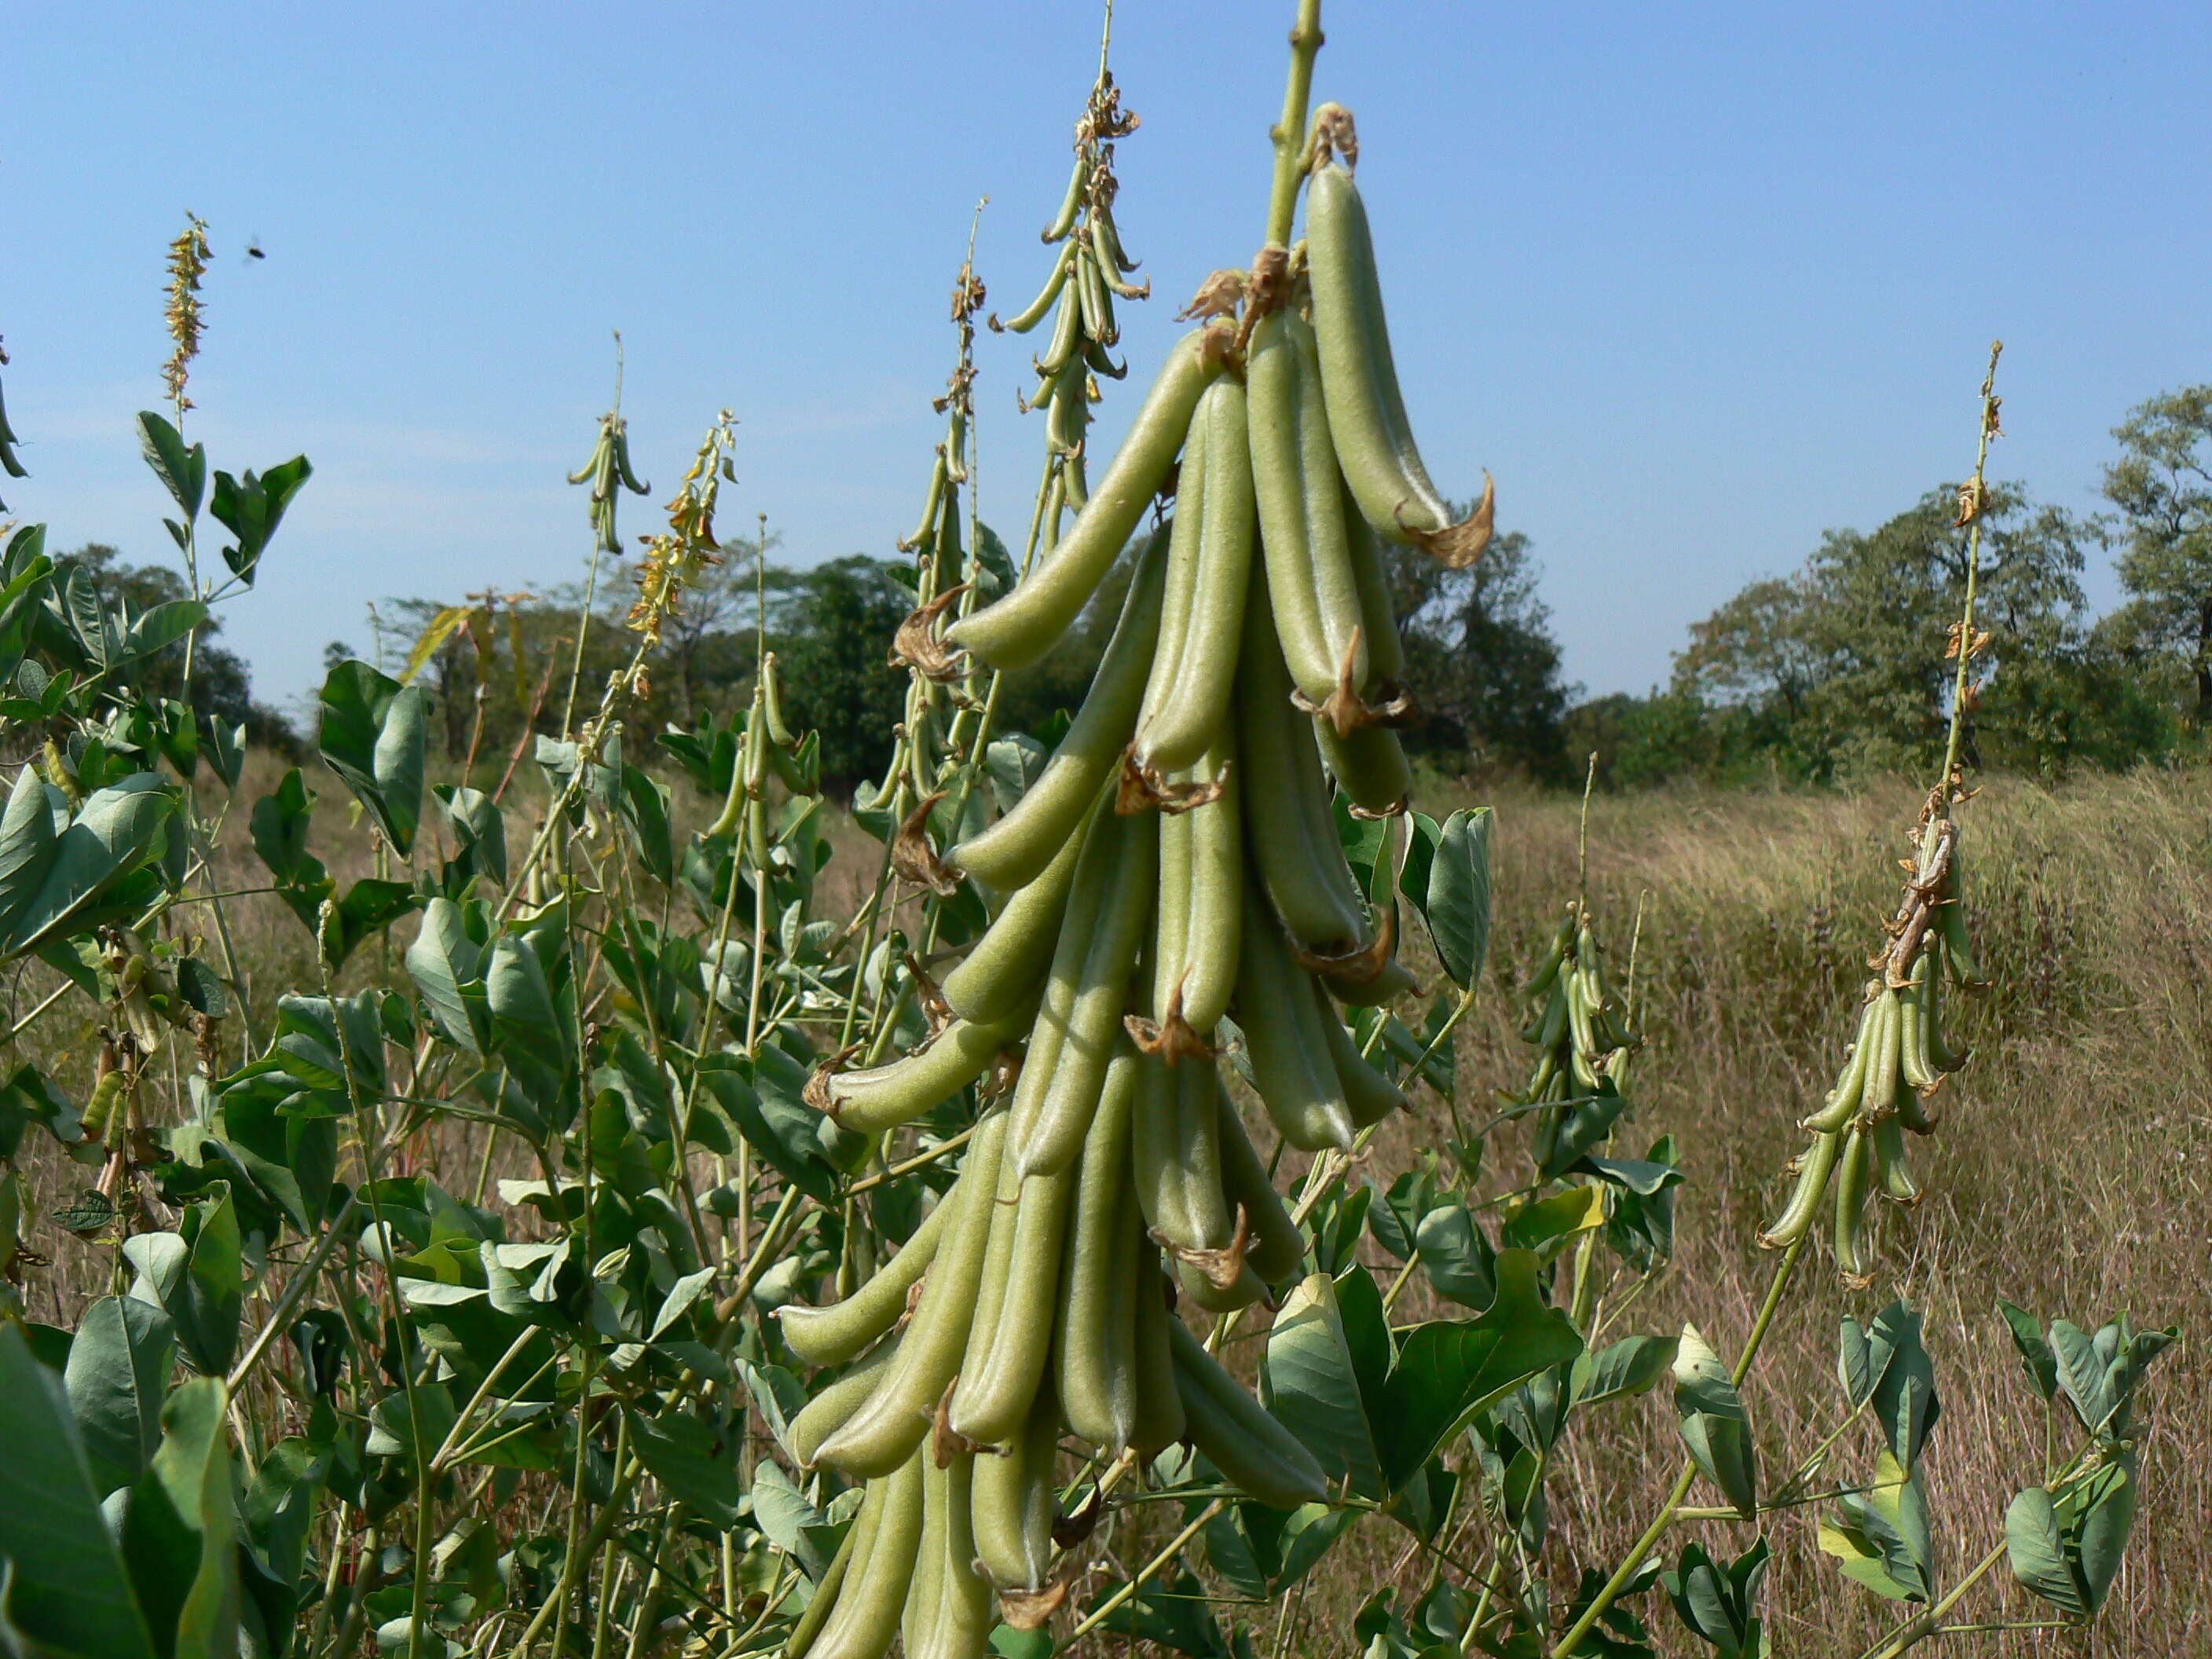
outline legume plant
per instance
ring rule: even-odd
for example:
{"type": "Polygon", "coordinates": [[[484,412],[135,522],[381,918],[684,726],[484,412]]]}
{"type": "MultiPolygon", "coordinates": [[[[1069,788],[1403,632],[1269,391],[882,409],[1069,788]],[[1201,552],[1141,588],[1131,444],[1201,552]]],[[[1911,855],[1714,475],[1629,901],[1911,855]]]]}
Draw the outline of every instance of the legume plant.
{"type": "MultiPolygon", "coordinates": [[[[1046,453],[1021,568],[987,551],[973,489],[979,279],[963,263],[952,297],[958,353],[911,555],[915,612],[888,646],[909,674],[892,763],[852,810],[881,850],[857,907],[824,915],[819,878],[832,849],[815,740],[787,721],[775,658],[762,653],[749,708],[646,741],[625,720],[665,621],[707,562],[737,434],[726,410],[699,447],[641,564],[631,658],[598,692],[535,741],[535,830],[510,838],[529,773],[428,784],[425,692],[349,660],[324,685],[318,750],[374,837],[375,872],[341,887],[321,859],[306,775],[243,803],[243,738],[143,687],[148,662],[196,630],[253,575],[309,465],[214,474],[184,432],[209,236],[196,219],[172,250],[170,412],[139,420],[193,597],[137,614],[17,530],[0,565],[0,717],[17,768],[0,830],[0,956],[51,994],[17,1018],[0,1117],[0,1643],[25,1655],[590,1654],[1022,1659],[1130,1638],[1188,1655],[1650,1655],[1663,1609],[1718,1655],[1761,1654],[1765,1524],[1815,1508],[1822,1549],[1902,1615],[1881,1656],[1984,1626],[1942,1622],[2001,1561],[2086,1641],[2133,1521],[2137,1384],[2172,1334],[2005,1313],[2033,1391],[2076,1424],[1977,1565],[1948,1569],[1935,1540],[1996,1520],[1933,1516],[1923,1477],[1942,1407],[1917,1314],[1900,1301],[1843,1322],[1834,1431],[1762,1478],[1746,1389],[1774,1314],[1832,1213],[1835,1266],[1855,1290],[1876,1282],[1868,1200],[1917,1201],[1904,1153],[1967,1059],[1944,1041],[1944,1000],[1977,989],[1963,876],[1960,738],[1978,683],[1973,600],[1954,628],[1953,758],[1929,794],[1853,1044],[1766,1242],[1781,1251],[1765,1306],[1732,1362],[1699,1333],[1635,1330],[1638,1302],[1671,1255],[1682,1172],[1671,1139],[1632,1151],[1635,968],[1609,975],[1600,916],[1576,894],[1527,986],[1528,1084],[1497,1103],[1461,1087],[1453,1038],[1486,983],[1493,823],[1486,810],[1425,816],[1394,727],[1409,714],[1381,544],[1462,565],[1482,556],[1495,498],[1456,510],[1430,479],[1400,394],[1349,112],[1311,100],[1320,3],[1301,0],[1259,253],[1206,279],[1120,450],[1090,477],[1090,408],[1121,374],[1114,302],[1144,300],[1116,225],[1113,144],[1136,130],[1101,55],[1042,293],[999,330],[1033,331],[1046,453]],[[1625,1559],[1585,1561],[1546,1480],[1571,1425],[1670,1385],[1682,1473],[1625,1559]],[[1056,744],[995,728],[1002,677],[1050,653],[1124,562],[1128,578],[1095,680],[1056,744]],[[273,892],[307,932],[315,977],[270,1000],[236,951],[216,860],[240,818],[273,892]],[[1306,1622],[1304,1589],[1355,1527],[1397,1528],[1426,1568],[1419,1595],[1373,1595],[1346,1630],[1306,1622]],[[53,1225],[97,1245],[106,1292],[36,1318],[53,1225]],[[1370,1162],[1376,1126],[1409,1110],[1435,1127],[1439,1156],[1386,1181],[1370,1162]],[[92,1061],[29,1058],[43,1017],[97,1007],[92,1061]],[[1666,1545],[1689,1516],[1738,1522],[1740,1553],[1666,1545]],[[227,537],[220,581],[200,558],[204,513],[227,537]],[[1875,1428],[1870,1468],[1840,1449],[1861,1419],[1875,1428]],[[1398,1320],[1410,1287],[1442,1316],[1398,1320]]],[[[636,476],[617,395],[586,466],[595,582],[636,476]]]]}

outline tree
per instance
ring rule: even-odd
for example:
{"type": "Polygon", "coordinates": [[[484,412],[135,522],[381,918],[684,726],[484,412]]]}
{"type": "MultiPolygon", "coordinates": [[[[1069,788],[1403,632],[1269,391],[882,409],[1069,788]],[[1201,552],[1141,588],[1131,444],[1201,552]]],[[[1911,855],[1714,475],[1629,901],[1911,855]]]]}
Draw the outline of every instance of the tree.
{"type": "Polygon", "coordinates": [[[1536,595],[1540,571],[1526,534],[1512,531],[1496,536],[1480,558],[1465,570],[1449,570],[1416,549],[1385,546],[1385,568],[1406,655],[1405,682],[1424,718],[1406,733],[1409,748],[1443,759],[1472,758],[1542,776],[1559,776],[1564,766],[1563,720],[1572,690],[1561,680],[1559,647],[1549,630],[1549,610],[1536,595]]]}
{"type": "Polygon", "coordinates": [[[793,727],[820,732],[822,774],[826,790],[847,798],[856,781],[880,774],[890,757],[891,727],[902,717],[905,672],[890,666],[887,653],[892,635],[912,606],[913,593],[893,577],[888,566],[857,553],[792,574],[794,604],[769,641],[779,659],[779,675],[793,727]]]}
{"type": "MultiPolygon", "coordinates": [[[[1954,664],[1947,660],[1948,628],[1961,610],[1970,533],[1955,523],[1956,488],[1942,486],[1872,532],[1831,531],[1797,573],[1753,583],[1692,629],[1690,646],[1676,658],[1674,691],[1739,715],[1732,735],[1771,748],[1783,771],[1810,779],[1930,764],[1943,737],[1954,664]]],[[[1991,489],[1984,510],[1976,622],[1991,634],[1992,679],[1981,689],[1972,735],[1980,760],[2049,771],[2076,760],[2124,764],[2160,741],[2126,665],[2088,629],[2081,575],[2095,527],[2055,507],[2033,505],[2016,485],[1991,489]]]]}
{"type": "Polygon", "coordinates": [[[2212,719],[2212,384],[2161,394],[2138,405],[2113,433],[2123,447],[2122,458],[2106,469],[2103,492],[2120,510],[2125,531],[2117,572],[2132,601],[2112,623],[2112,632],[2127,643],[2179,654],[2195,683],[2195,718],[2200,724],[2212,719]]]}

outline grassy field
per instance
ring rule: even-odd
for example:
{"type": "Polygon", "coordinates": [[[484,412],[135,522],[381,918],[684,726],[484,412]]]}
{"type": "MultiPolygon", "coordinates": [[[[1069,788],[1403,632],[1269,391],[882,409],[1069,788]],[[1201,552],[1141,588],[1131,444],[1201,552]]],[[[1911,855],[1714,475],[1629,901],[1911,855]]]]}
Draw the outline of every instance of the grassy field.
{"type": "MultiPolygon", "coordinates": [[[[1947,1407],[1927,1468],[1947,1581],[1999,1542],[2005,1504],[2041,1473],[2042,1415],[1992,1304],[1996,1297],[2089,1326],[2128,1310],[2142,1326],[2179,1325],[2186,1339],[2151,1384],[2142,1522],[2106,1615],[2102,1651],[2147,1656],[2212,1652],[2212,1373],[2203,1341],[2212,1325],[2212,778],[2197,774],[2089,781],[2052,789],[2002,777],[1965,811],[1968,905],[1990,990],[1961,1025],[1974,1060],[1954,1082],[1942,1132],[1915,1148],[1927,1200],[1882,1223],[1883,1274],[1864,1292],[1844,1292],[1826,1265],[1802,1275],[1747,1392],[1765,1468],[1815,1443],[1837,1417],[1836,1322],[1905,1295],[1923,1311],[1947,1407]]],[[[1693,1319],[1724,1352],[1741,1340],[1775,1266],[1753,1239],[1779,1200],[1782,1165],[1803,1141],[1793,1125],[1828,1085],[1855,1021],[1864,960],[1897,891],[1894,869],[1918,796],[1903,783],[1847,793],[1642,794],[1595,799],[1589,823],[1590,890],[1620,963],[1639,896],[1648,895],[1638,977],[1650,1048],[1635,1063],[1636,1149],[1662,1132],[1679,1137],[1687,1175],[1675,1264],[1627,1326],[1663,1332],[1693,1319]]],[[[1523,1069],[1510,988],[1576,878],[1577,802],[1555,796],[1498,799],[1496,995],[1463,1041],[1459,1063],[1504,1088],[1523,1069]]],[[[1555,1529],[1589,1525],[1585,1559],[1616,1558],[1655,1510],[1676,1465],[1668,1407],[1651,1399],[1577,1449],[1554,1498],[1555,1529]]],[[[1813,1511],[1778,1524],[1766,1600],[1777,1653],[1856,1653],[1883,1628],[1889,1607],[1844,1579],[1816,1548],[1813,1511]]],[[[2033,1619],[2039,1607],[1999,1568],[1953,1618],[2033,1619]]],[[[1437,1124],[1409,1121],[1375,1154],[1382,1179],[1437,1138],[1437,1124]]],[[[1995,1652],[2055,1652],[2053,1636],[2010,1635],[1995,1652]]],[[[1843,1442],[1843,1468],[1870,1467],[1872,1432],[1843,1442]]],[[[1740,1528],[1707,1526],[1709,1547],[1744,1547],[1740,1528]]]]}
{"type": "MultiPolygon", "coordinates": [[[[1998,1542],[2010,1494],[2041,1477],[2043,1419],[1992,1305],[1997,1297],[2090,1326],[2124,1311],[2186,1336],[2149,1384],[2142,1521],[2104,1624],[2103,1652],[2152,1655],[2212,1652],[2212,775],[2191,774],[2090,781],[2054,788],[2002,778],[1966,811],[1968,900],[1990,989],[1962,1018],[1974,1060],[1950,1089],[1942,1132],[1917,1149],[1928,1201],[1882,1223],[1883,1275],[1864,1292],[1843,1292],[1826,1264],[1808,1261],[1746,1394],[1767,1470],[1812,1446],[1835,1419],[1835,1322],[1906,1295],[1924,1312],[1947,1407],[1928,1468],[1945,1583],[1998,1542]]],[[[1801,1139],[1793,1124],[1827,1085],[1844,1046],[1917,794],[1902,782],[1847,793],[1640,794],[1596,799],[1589,816],[1589,888],[1617,968],[1625,968],[1632,918],[1645,904],[1636,984],[1650,1045],[1634,1065],[1632,1152],[1666,1131],[1679,1136],[1687,1174],[1675,1263],[1619,1328],[1668,1332],[1693,1319],[1724,1352],[1741,1340],[1774,1266],[1752,1243],[1801,1139]]],[[[1486,1087],[1512,1087],[1526,1068],[1514,988],[1577,877],[1577,801],[1562,796],[1497,796],[1497,918],[1488,994],[1461,1036],[1461,1068],[1486,1087]]],[[[1563,1540],[1586,1562],[1617,1557],[1653,1511],[1679,1457],[1668,1405],[1657,1397],[1613,1408],[1553,1479],[1553,1541],[1561,1598],[1572,1589],[1563,1540]]],[[[1765,1602],[1777,1653],[1853,1654],[1887,1627],[1890,1607],[1845,1580],[1816,1549],[1813,1510],[1778,1519],[1765,1602]]],[[[1330,1560],[1305,1597],[1292,1652],[1340,1653],[1352,1610],[1385,1581],[1418,1593],[1427,1564],[1399,1555],[1405,1534],[1374,1525],[1330,1560]]],[[[257,1002],[314,977],[309,936],[271,897],[249,895],[234,904],[234,945],[251,969],[257,1002]]],[[[30,1290],[33,1317],[54,1317],[106,1288],[107,1254],[45,1228],[56,1261],[30,1290]]],[[[86,1004],[72,996],[19,1038],[23,1052],[76,1083],[92,1032],[86,1004]]],[[[1369,1170],[1383,1185],[1449,1131],[1418,1113],[1393,1125],[1374,1147],[1369,1170]]],[[[2039,1616],[2000,1567],[1953,1616],[1973,1621],[2039,1616]]],[[[316,842],[342,879],[367,872],[365,854],[333,855],[346,804],[326,787],[316,842]]],[[[860,891],[873,872],[874,843],[842,824],[836,878],[860,891]]],[[[1493,1136],[1489,1185],[1517,1185],[1518,1135],[1493,1136]]],[[[13,987],[14,1018],[30,1011],[52,980],[34,966],[13,987]]],[[[267,876],[246,852],[219,872],[234,891],[263,886],[267,876]]],[[[2007,1635],[1977,1652],[2059,1652],[2051,1635],[2007,1635]]],[[[1871,1431],[1842,1441],[1838,1469],[1871,1466],[1871,1431]]],[[[49,1205],[83,1173],[46,1166],[40,1196],[49,1205]]],[[[1739,1528],[1698,1522],[1716,1553],[1748,1543],[1739,1528]]],[[[1423,801],[1438,813],[1474,796],[1447,785],[1423,801]]],[[[263,761],[238,798],[253,800],[277,775],[263,761]]],[[[374,945],[349,964],[349,980],[381,971],[374,945]]],[[[465,1152],[432,1145],[413,1154],[434,1165],[465,1152]]]]}

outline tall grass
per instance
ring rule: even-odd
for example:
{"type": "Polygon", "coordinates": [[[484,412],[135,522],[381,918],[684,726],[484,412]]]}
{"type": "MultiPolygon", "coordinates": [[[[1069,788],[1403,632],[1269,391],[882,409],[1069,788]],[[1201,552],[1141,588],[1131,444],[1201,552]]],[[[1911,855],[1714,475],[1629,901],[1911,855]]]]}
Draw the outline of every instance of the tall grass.
{"type": "MultiPolygon", "coordinates": [[[[1947,1407],[1926,1466],[1947,1579],[2000,1538],[2005,1503],[2042,1466],[2041,1417],[1992,1306],[1996,1297],[2088,1322],[2128,1309],[2142,1324],[2179,1325],[2190,1340],[2154,1375],[2142,1520],[2103,1622],[2107,1652],[2156,1655],[2212,1652],[2212,1373],[2201,1336],[2212,1328],[2212,774],[2093,779],[2051,788],[2004,777],[1965,809],[1968,904],[1990,991],[1960,1010],[1974,1061],[1949,1087],[1943,1132],[1915,1147],[1928,1201],[1881,1223],[1882,1274],[1867,1291],[1845,1293],[1826,1271],[1803,1274],[1747,1389],[1752,1419],[1769,1463],[1816,1440],[1835,1415],[1835,1322],[1905,1295],[1923,1311],[1947,1407]]],[[[1724,1351],[1741,1337],[1773,1269],[1753,1238],[1775,1205],[1798,1118],[1825,1088],[1895,882],[1889,872],[1921,793],[1903,781],[1837,793],[1656,793],[1597,797],[1589,811],[1590,898],[1622,960],[1630,918],[1645,904],[1636,987],[1648,1048],[1635,1064],[1632,1152],[1666,1132],[1678,1136],[1688,1181],[1674,1262],[1623,1326],[1668,1334],[1693,1318],[1724,1351]]],[[[1459,1036],[1458,1066],[1480,1089],[1516,1087],[1525,1067],[1516,988],[1577,880],[1577,801],[1532,791],[1497,795],[1497,921],[1490,986],[1459,1036]]],[[[1679,1455],[1664,1395],[1595,1421],[1554,1480],[1553,1580],[1564,1602],[1580,1562],[1617,1559],[1658,1504],[1679,1455]]],[[[1893,1622],[1893,1609],[1848,1582],[1818,1550],[1812,1508],[1767,1520],[1777,1557],[1765,1600],[1778,1652],[1856,1652],[1893,1622]]],[[[1355,1609],[1387,1581],[1417,1590],[1428,1569],[1390,1528],[1365,1528],[1331,1559],[1306,1594],[1291,1651],[1333,1655],[1355,1609]]],[[[233,929],[261,1000],[313,974],[308,935],[271,896],[235,900],[233,929]]],[[[28,1286],[32,1317],[64,1319],[107,1287],[109,1253],[45,1227],[54,1262],[28,1286]]],[[[24,1032],[17,1046],[67,1083],[89,1068],[89,1006],[72,996],[24,1032]]],[[[1440,1115],[1419,1105],[1376,1140],[1369,1167],[1385,1183],[1447,1133],[1440,1115]]],[[[866,890],[877,844],[841,824],[823,910],[866,890]]],[[[467,1187],[478,1173],[467,1136],[444,1132],[406,1150],[408,1165],[467,1187]]],[[[1978,1620],[2039,1616],[2000,1569],[1959,1613],[1978,1620]]],[[[340,879],[368,870],[365,836],[323,841],[340,879]]],[[[1492,1135],[1492,1186],[1519,1185],[1517,1131],[1492,1135]]],[[[42,1160],[36,1187],[48,1212],[84,1172],[42,1160]]],[[[2056,1652],[2050,1634],[2008,1634],[1977,1650],[2005,1655],[2056,1652]]],[[[15,1018],[32,1009],[52,981],[34,965],[12,988],[15,1018]]],[[[242,847],[216,872],[230,890],[266,880],[242,847]]],[[[1741,1549],[1744,1528],[1687,1522],[1680,1534],[1741,1549]]],[[[278,763],[258,759],[238,795],[250,800],[275,785],[278,763]]],[[[1838,1468],[1870,1466],[1872,1442],[1845,1439],[1838,1468]]],[[[1437,784],[1422,799],[1439,813],[1472,792],[1437,784]]],[[[1398,1317],[1436,1316],[1416,1279],[1398,1317]]],[[[372,948],[349,964],[349,980],[383,976],[372,948]]],[[[340,817],[343,796],[328,789],[323,812],[340,817]]]]}

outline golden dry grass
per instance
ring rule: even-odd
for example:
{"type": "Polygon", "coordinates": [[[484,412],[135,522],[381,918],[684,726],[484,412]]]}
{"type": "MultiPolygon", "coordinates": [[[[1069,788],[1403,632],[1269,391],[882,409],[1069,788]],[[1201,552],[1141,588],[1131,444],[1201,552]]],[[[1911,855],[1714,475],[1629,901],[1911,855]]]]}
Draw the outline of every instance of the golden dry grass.
{"type": "MultiPolygon", "coordinates": [[[[2040,1478],[2043,1420],[1991,1306],[1997,1297],[2089,1325],[2128,1310],[2142,1325],[2179,1325],[2185,1342],[2160,1364],[2147,1394],[2142,1513],[2099,1639],[2101,1654],[2212,1654],[2212,775],[2191,773],[2090,780],[2051,789],[2002,778],[1966,810],[1969,902],[1990,992],[1966,1011],[1960,1035],[1975,1046],[1940,1135],[1917,1148],[1928,1202],[1882,1223],[1883,1277],[1854,1294],[1809,1258],[1746,1391],[1765,1469],[1776,1470],[1833,1424],[1835,1322],[1905,1295],[1924,1311],[1946,1407],[1927,1466],[1946,1581],[1996,1541],[2010,1494],[2040,1478]]],[[[1620,969],[1639,896],[1649,895],[1637,979],[1649,1046],[1634,1067],[1633,1152],[1667,1131],[1679,1136],[1687,1174],[1675,1261],[1620,1328],[1670,1331],[1693,1319],[1724,1352],[1741,1341],[1775,1265],[1752,1241],[1801,1138],[1792,1125],[1833,1074],[1917,794],[1901,782],[1850,793],[1656,793],[1597,799],[1589,812],[1590,893],[1620,969]]],[[[1525,1064],[1514,988],[1576,878],[1576,800],[1518,792],[1497,798],[1497,914],[1488,989],[1460,1037],[1459,1069],[1474,1099],[1516,1084],[1525,1064]]],[[[1579,1564],[1615,1559],[1656,1506],[1680,1456],[1667,1402],[1648,1398],[1579,1427],[1554,1480],[1550,1566],[1563,1601],[1579,1564]]],[[[1814,1544],[1814,1510],[1770,1522],[1777,1557],[1765,1601],[1777,1653],[1851,1655],[1884,1630],[1890,1607],[1844,1579],[1814,1544]]],[[[1402,1559],[1405,1534],[1373,1522],[1328,1559],[1305,1597],[1291,1652],[1342,1654],[1352,1611],[1386,1580],[1418,1590],[1425,1565],[1402,1559]]],[[[258,894],[230,903],[233,941],[249,972],[264,1030],[276,992],[314,981],[308,934],[273,898],[258,894]]],[[[27,1288],[33,1317],[65,1319],[106,1285],[106,1255],[43,1228],[58,1261],[27,1288]]],[[[72,1082],[90,1052],[89,1006],[69,998],[21,1038],[22,1053],[72,1082]]],[[[323,795],[314,845],[343,881],[370,872],[343,791],[310,775],[323,795]]],[[[1425,1106],[1378,1140],[1369,1169],[1383,1183],[1448,1133],[1441,1111],[1425,1106]]],[[[880,849],[842,820],[823,906],[832,911],[868,887],[880,849]]],[[[2000,1567],[1957,1612],[1962,1619],[2035,1618],[2039,1610],[2000,1567]]],[[[227,890],[264,885],[240,807],[216,873],[227,890]]],[[[2047,1634],[1954,1638],[2004,1656],[2071,1651],[2047,1634]]],[[[1517,1131],[1492,1137],[1491,1185],[1515,1185],[1517,1131]]],[[[20,970],[9,994],[19,1018],[53,981],[37,966],[20,970]]],[[[1703,1522],[1680,1531],[1733,1553],[1750,1541],[1745,1528],[1703,1522]]],[[[36,1183],[49,1205],[82,1173],[41,1162],[36,1183]]],[[[258,757],[238,798],[247,804],[275,785],[279,768],[258,757]]],[[[371,945],[349,966],[349,981],[378,976],[385,960],[371,945]]],[[[1854,1430],[1841,1467],[1869,1467],[1873,1445],[1854,1430]]],[[[1443,785],[1424,793],[1437,812],[1474,795],[1443,785]]],[[[523,806],[509,825],[518,851],[535,824],[523,806]]],[[[1414,1290],[1400,1318],[1435,1315],[1414,1290]]]]}

